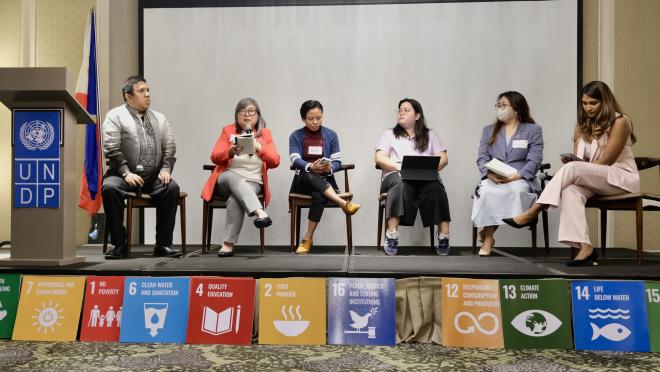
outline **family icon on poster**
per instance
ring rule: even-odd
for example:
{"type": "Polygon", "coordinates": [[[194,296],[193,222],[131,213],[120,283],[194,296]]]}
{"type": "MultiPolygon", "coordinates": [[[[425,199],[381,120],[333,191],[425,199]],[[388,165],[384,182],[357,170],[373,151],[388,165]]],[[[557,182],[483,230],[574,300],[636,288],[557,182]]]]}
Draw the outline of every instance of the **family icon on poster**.
{"type": "Polygon", "coordinates": [[[284,319],[285,320],[273,320],[273,323],[278,332],[288,337],[295,337],[303,333],[308,327],[310,323],[308,320],[303,320],[300,310],[300,305],[295,306],[295,316],[293,310],[293,305],[289,305],[288,310],[288,316],[287,313],[287,306],[283,305],[281,309],[281,313],[284,319]]]}
{"type": "Polygon", "coordinates": [[[94,305],[93,309],[90,312],[90,317],[88,322],[88,326],[93,328],[100,327],[113,327],[113,323],[115,327],[121,327],[121,321],[123,306],[120,306],[117,311],[114,310],[114,306],[109,306],[108,310],[103,314],[101,310],[98,305],[94,305]]]}
{"type": "Polygon", "coordinates": [[[32,324],[32,326],[36,326],[36,332],[42,332],[47,335],[49,331],[53,334],[56,330],[55,326],[60,327],[62,325],[59,321],[64,318],[60,313],[65,310],[62,308],[57,308],[61,305],[58,303],[53,304],[51,300],[48,305],[41,303],[42,307],[34,309],[38,313],[31,318],[36,320],[32,324]]]}
{"type": "Polygon", "coordinates": [[[365,315],[361,315],[356,312],[352,310],[348,310],[353,323],[349,325],[354,329],[352,330],[344,330],[344,334],[367,334],[368,338],[372,339],[376,338],[376,327],[368,327],[368,323],[370,318],[374,316],[378,313],[378,307],[372,307],[365,315]],[[365,327],[367,327],[367,331],[362,331],[365,327]]]}

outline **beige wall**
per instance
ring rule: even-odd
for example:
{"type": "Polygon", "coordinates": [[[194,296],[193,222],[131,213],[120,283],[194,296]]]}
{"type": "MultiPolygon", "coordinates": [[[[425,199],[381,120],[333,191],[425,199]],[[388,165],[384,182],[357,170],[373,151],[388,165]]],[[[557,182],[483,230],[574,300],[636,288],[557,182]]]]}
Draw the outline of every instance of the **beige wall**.
{"type": "MultiPolygon", "coordinates": [[[[660,137],[658,108],[660,104],[660,75],[658,68],[660,57],[660,21],[660,0],[639,0],[635,1],[615,0],[614,10],[614,88],[617,99],[633,122],[638,141],[632,148],[636,156],[660,157],[660,137]]],[[[635,218],[633,212],[615,212],[614,246],[636,247],[635,238],[635,218]]],[[[660,250],[660,213],[646,213],[644,219],[644,239],[645,249],[660,250]]],[[[658,168],[640,172],[642,190],[660,195],[660,180],[658,168]]]]}
{"type": "MultiPolygon", "coordinates": [[[[11,227],[10,221],[11,201],[11,113],[4,105],[0,104],[0,241],[9,240],[11,227]]],[[[21,45],[20,33],[21,21],[21,5],[20,0],[0,0],[0,67],[15,67],[19,66],[21,61],[20,57],[21,45]]]]}

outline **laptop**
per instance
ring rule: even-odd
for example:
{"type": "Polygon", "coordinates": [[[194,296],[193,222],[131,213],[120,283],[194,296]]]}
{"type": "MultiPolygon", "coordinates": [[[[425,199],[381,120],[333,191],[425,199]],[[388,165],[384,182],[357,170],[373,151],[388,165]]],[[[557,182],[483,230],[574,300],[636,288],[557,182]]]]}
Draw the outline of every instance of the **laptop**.
{"type": "Polygon", "coordinates": [[[421,180],[426,181],[438,180],[438,168],[440,160],[440,156],[404,156],[401,165],[401,179],[408,181],[417,181],[421,180]]]}

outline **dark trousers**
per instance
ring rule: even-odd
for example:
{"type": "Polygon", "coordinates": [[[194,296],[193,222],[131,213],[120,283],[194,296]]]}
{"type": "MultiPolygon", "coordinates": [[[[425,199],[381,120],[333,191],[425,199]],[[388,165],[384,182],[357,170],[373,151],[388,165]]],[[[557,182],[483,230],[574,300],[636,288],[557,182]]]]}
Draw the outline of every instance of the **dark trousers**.
{"type": "Polygon", "coordinates": [[[328,202],[328,199],[322,194],[329,187],[331,187],[330,183],[323,178],[312,172],[302,171],[294,177],[291,188],[291,192],[305,194],[309,194],[312,199],[311,205],[309,210],[308,219],[316,223],[320,222],[324,209],[328,202]]]}
{"type": "Polygon", "coordinates": [[[394,172],[387,175],[381,184],[381,193],[387,192],[388,196],[386,201],[385,212],[386,218],[396,217],[400,218],[400,225],[406,226],[410,226],[414,225],[418,208],[420,213],[424,227],[435,225],[441,222],[450,222],[450,215],[447,195],[444,186],[439,180],[433,181],[403,181],[398,172],[394,172]]]}
{"type": "MultiPolygon", "coordinates": [[[[150,195],[156,205],[156,245],[171,246],[180,190],[178,184],[172,179],[169,184],[165,185],[156,176],[145,180],[142,192],[150,195]]],[[[129,185],[120,175],[106,174],[103,180],[102,191],[103,204],[111,237],[111,243],[116,247],[126,244],[126,231],[123,223],[126,194],[128,192],[136,192],[137,188],[129,185]]]]}

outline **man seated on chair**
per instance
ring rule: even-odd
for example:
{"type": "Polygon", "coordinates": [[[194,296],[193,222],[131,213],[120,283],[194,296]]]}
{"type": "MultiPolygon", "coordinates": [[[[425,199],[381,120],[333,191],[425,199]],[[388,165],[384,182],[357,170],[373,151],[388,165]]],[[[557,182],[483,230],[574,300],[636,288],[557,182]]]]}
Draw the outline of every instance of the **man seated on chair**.
{"type": "Polygon", "coordinates": [[[103,142],[103,150],[109,166],[103,180],[102,189],[103,204],[114,250],[105,255],[106,259],[119,259],[128,257],[126,231],[123,225],[124,203],[128,192],[145,193],[150,195],[157,209],[156,230],[156,244],[154,248],[154,256],[175,256],[180,253],[170,248],[174,227],[179,195],[179,185],[170,177],[175,161],[176,146],[172,128],[164,115],[150,109],[150,87],[142,76],[131,76],[123,83],[122,92],[125,104],[111,109],[107,114],[102,126],[103,142]]]}

